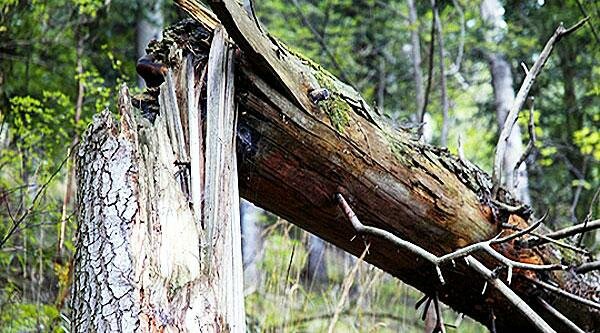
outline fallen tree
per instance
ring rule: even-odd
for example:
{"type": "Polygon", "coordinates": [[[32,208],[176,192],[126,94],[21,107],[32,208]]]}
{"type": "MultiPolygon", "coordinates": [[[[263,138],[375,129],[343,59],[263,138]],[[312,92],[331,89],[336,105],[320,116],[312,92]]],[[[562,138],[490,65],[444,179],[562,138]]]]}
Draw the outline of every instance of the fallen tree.
{"type": "MultiPolygon", "coordinates": [[[[214,15],[194,0],[177,0],[178,4],[194,17],[167,30],[162,41],[152,44],[148,50],[154,62],[141,73],[151,80],[167,75],[167,82],[159,88],[150,88],[145,95],[134,98],[131,104],[152,120],[176,113],[173,123],[180,123],[182,133],[190,133],[190,101],[199,101],[201,120],[214,105],[214,96],[204,81],[213,32],[222,23],[229,34],[235,68],[235,102],[237,106],[237,156],[240,194],[245,198],[357,256],[370,244],[364,259],[427,294],[426,307],[441,301],[498,331],[523,331],[535,328],[541,331],[596,330],[600,323],[598,298],[600,291],[597,272],[577,273],[575,267],[586,261],[581,249],[558,246],[556,242],[534,243],[540,236],[530,227],[531,211],[494,183],[491,178],[470,162],[452,155],[447,150],[423,144],[413,139],[411,133],[389,127],[353,88],[341,82],[323,68],[288,48],[265,32],[256,19],[247,13],[234,1],[211,2],[214,15]],[[190,93],[186,72],[193,67],[196,89],[190,93]],[[169,81],[175,91],[168,101],[166,95],[169,81]],[[558,310],[567,320],[551,310],[558,310]],[[189,57],[191,65],[183,65],[189,57]]],[[[168,136],[183,146],[172,162],[187,163],[207,151],[208,142],[199,149],[191,149],[194,138],[174,130],[168,136]]],[[[138,131],[155,126],[149,123],[137,123],[138,131]]],[[[197,196],[192,195],[193,207],[202,206],[197,196]]],[[[191,162],[190,186],[194,187],[194,169],[191,162]]],[[[207,130],[206,142],[214,134],[207,130]]],[[[202,225],[204,231],[213,227],[202,225]]]]}

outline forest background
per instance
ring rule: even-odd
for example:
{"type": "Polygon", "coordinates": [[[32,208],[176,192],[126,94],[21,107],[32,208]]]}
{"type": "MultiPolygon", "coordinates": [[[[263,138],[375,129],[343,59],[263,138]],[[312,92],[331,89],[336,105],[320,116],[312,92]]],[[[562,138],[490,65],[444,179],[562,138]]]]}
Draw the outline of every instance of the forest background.
{"type": "MultiPolygon", "coordinates": [[[[594,0],[542,1],[451,0],[442,1],[256,0],[253,9],[270,32],[359,90],[370,103],[399,127],[418,127],[418,115],[425,109],[424,140],[457,153],[460,145],[463,156],[490,173],[503,112],[525,75],[522,63],[532,65],[552,31],[562,22],[568,26],[589,15],[587,25],[559,43],[530,93],[536,140],[517,177],[519,196],[539,212],[548,211],[547,226],[558,228],[578,223],[600,210],[593,199],[600,182],[600,4],[594,0]]],[[[124,82],[138,92],[144,87],[135,73],[135,64],[150,39],[159,37],[163,27],[186,17],[172,2],[134,0],[0,0],[0,332],[69,331],[69,271],[77,228],[72,159],[79,138],[94,114],[114,105],[117,86],[124,82]]],[[[334,330],[342,332],[423,332],[428,324],[413,307],[421,293],[373,267],[365,264],[277,217],[244,202],[242,209],[242,222],[248,328],[252,331],[322,331],[328,328],[334,312],[341,314],[334,330]]],[[[445,308],[448,331],[484,332],[484,327],[445,308]]],[[[519,134],[509,152],[519,157],[530,140],[527,111],[519,119],[519,134]]],[[[597,234],[588,233],[582,241],[596,254],[600,249],[597,234]]]]}

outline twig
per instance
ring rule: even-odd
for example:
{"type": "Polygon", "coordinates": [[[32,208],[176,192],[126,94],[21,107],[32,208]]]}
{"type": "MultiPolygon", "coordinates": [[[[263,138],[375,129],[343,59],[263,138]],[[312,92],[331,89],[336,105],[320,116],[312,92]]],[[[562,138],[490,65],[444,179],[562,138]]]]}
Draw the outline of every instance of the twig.
{"type": "Polygon", "coordinates": [[[339,64],[335,56],[326,43],[324,38],[315,28],[304,14],[297,0],[291,0],[298,13],[304,25],[306,25],[309,29],[317,41],[321,46],[323,50],[331,60],[332,64],[336,69],[339,74],[340,78],[347,83],[351,83],[348,79],[345,74],[345,72],[339,64]]]}
{"type": "MultiPolygon", "coordinates": [[[[596,40],[596,42],[600,44],[600,38],[597,33],[591,21],[587,22],[589,23],[588,25],[591,29],[592,33],[594,36],[596,40]]],[[[587,13],[580,0],[576,0],[578,6],[583,16],[589,17],[589,15],[587,13]]]]}
{"type": "Polygon", "coordinates": [[[495,322],[496,318],[494,312],[493,307],[490,306],[490,323],[491,321],[490,333],[496,333],[496,324],[495,322]]]}
{"type": "MultiPolygon", "coordinates": [[[[593,230],[600,228],[600,219],[596,219],[587,223],[583,223],[562,229],[545,235],[546,237],[551,238],[556,240],[566,238],[574,235],[593,230]]],[[[537,245],[545,243],[545,241],[541,240],[535,244],[537,245]]]]}
{"type": "Polygon", "coordinates": [[[4,236],[0,242],[0,250],[12,235],[18,230],[20,225],[34,209],[37,202],[41,195],[46,189],[50,183],[60,171],[69,159],[71,155],[76,149],[75,148],[79,145],[77,144],[72,147],[70,154],[65,157],[58,167],[54,172],[38,191],[32,200],[31,204],[23,214],[16,220],[11,216],[11,220],[14,222],[8,233],[4,236]]]}
{"type": "Polygon", "coordinates": [[[352,210],[341,193],[336,193],[336,199],[356,231],[360,234],[371,234],[387,240],[429,261],[435,266],[436,272],[441,283],[446,284],[439,266],[444,263],[465,257],[477,251],[482,251],[486,252],[500,262],[509,267],[509,269],[516,268],[530,270],[564,270],[568,267],[558,264],[540,265],[518,262],[507,258],[492,248],[491,245],[507,242],[511,240],[525,235],[529,233],[540,225],[543,220],[542,218],[527,228],[502,238],[496,237],[493,239],[477,243],[464,247],[445,255],[439,257],[418,246],[395,235],[385,230],[369,226],[363,225],[352,210]]]}
{"type": "Polygon", "coordinates": [[[512,206],[510,205],[494,199],[491,202],[503,210],[509,213],[514,213],[522,211],[526,208],[526,205],[523,204],[518,206],[512,206]]]}
{"type": "Polygon", "coordinates": [[[527,278],[536,284],[541,287],[548,290],[563,296],[581,304],[600,310],[600,303],[595,302],[571,293],[547,283],[533,278],[527,278]]]}
{"type": "Polygon", "coordinates": [[[513,169],[513,182],[515,189],[518,184],[518,180],[517,173],[520,166],[527,158],[531,153],[535,147],[536,139],[535,129],[534,110],[534,98],[530,96],[530,101],[531,105],[529,115],[528,131],[529,135],[529,141],[525,150],[513,169]]]}
{"type": "Polygon", "coordinates": [[[600,269],[600,260],[597,261],[589,262],[580,265],[574,268],[575,272],[579,274],[584,274],[588,272],[600,269]]]}
{"type": "Polygon", "coordinates": [[[563,323],[573,331],[579,333],[586,333],[574,323],[544,300],[540,297],[538,295],[537,299],[541,306],[563,323]]]}
{"type": "Polygon", "coordinates": [[[436,315],[436,325],[432,333],[445,333],[445,331],[443,319],[441,312],[439,301],[438,292],[436,291],[434,295],[434,307],[436,315]]]}
{"type": "Polygon", "coordinates": [[[501,293],[533,324],[542,332],[555,332],[530,306],[499,279],[495,275],[494,273],[477,260],[471,256],[465,258],[470,267],[471,267],[480,274],[501,293]]]}
{"type": "MultiPolygon", "coordinates": [[[[549,242],[561,247],[563,247],[571,250],[585,255],[589,255],[590,253],[588,250],[565,243],[548,237],[548,236],[534,232],[531,232],[530,235],[536,237],[536,239],[531,241],[528,240],[526,246],[532,247],[542,245],[538,242],[540,239],[546,241],[543,243],[549,242]]],[[[516,231],[523,230],[512,224],[505,223],[501,225],[504,228],[511,229],[516,231]]]]}
{"type": "Polygon", "coordinates": [[[586,17],[567,30],[562,23],[558,27],[548,41],[536,61],[527,74],[510,108],[497,143],[492,175],[493,185],[493,190],[492,192],[495,196],[501,184],[503,164],[503,158],[507,145],[507,141],[510,136],[513,127],[516,122],[519,113],[532,86],[535,79],[545,64],[555,44],[562,38],[575,31],[583,25],[589,19],[586,17]]]}

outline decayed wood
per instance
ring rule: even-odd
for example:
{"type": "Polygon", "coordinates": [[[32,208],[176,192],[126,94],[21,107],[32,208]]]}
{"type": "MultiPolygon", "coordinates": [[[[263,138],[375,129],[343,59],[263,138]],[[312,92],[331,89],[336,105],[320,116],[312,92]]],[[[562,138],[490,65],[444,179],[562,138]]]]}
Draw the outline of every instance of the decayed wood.
{"type": "Polygon", "coordinates": [[[71,332],[155,332],[186,327],[192,322],[196,332],[207,331],[216,324],[215,294],[204,285],[200,269],[200,234],[184,195],[174,177],[178,170],[175,165],[174,142],[167,134],[169,126],[167,117],[159,116],[151,127],[147,120],[134,116],[127,88],[122,87],[119,98],[120,124],[114,121],[110,112],[106,111],[95,117],[79,148],[77,169],[78,191],[78,218],[80,222],[74,266],[72,317],[71,332]]]}
{"type": "MultiPolygon", "coordinates": [[[[470,163],[452,156],[445,150],[411,141],[409,134],[396,132],[377,119],[356,92],[336,79],[317,65],[290,52],[280,43],[272,41],[257,28],[251,28],[254,20],[237,12],[239,8],[231,1],[213,4],[213,8],[241,50],[236,57],[236,99],[239,103],[238,142],[240,191],[245,198],[281,216],[326,240],[356,255],[363,253],[364,243],[359,239],[353,240],[355,232],[336,206],[334,194],[341,191],[363,223],[396,234],[438,256],[493,237],[500,231],[503,223],[510,223],[522,229],[527,227],[527,214],[522,210],[509,212],[491,199],[498,199],[514,206],[519,205],[501,190],[498,198],[490,196],[492,185],[489,177],[470,163]],[[331,98],[315,103],[303,101],[314,88],[325,88],[331,91],[331,98]],[[274,52],[279,52],[277,62],[285,64],[283,69],[256,55],[269,45],[274,52]],[[246,41],[257,39],[255,44],[246,41]]],[[[377,237],[367,237],[371,246],[366,260],[430,295],[438,292],[440,300],[488,325],[491,307],[496,318],[495,324],[498,331],[521,331],[533,328],[501,294],[492,288],[481,294],[485,281],[474,273],[463,261],[441,267],[446,284],[440,283],[433,265],[396,246],[388,240],[377,237]]],[[[582,291],[578,294],[598,292],[598,287],[581,276],[575,277],[566,272],[541,274],[515,269],[511,288],[558,331],[565,328],[533,300],[540,294],[547,296],[543,291],[538,291],[527,278],[550,280],[564,288],[576,278],[582,291]]],[[[543,248],[517,248],[514,241],[497,245],[496,250],[511,259],[530,264],[549,264],[558,263],[550,250],[543,248]]],[[[198,61],[204,61],[209,45],[206,39],[194,39],[193,28],[188,26],[165,33],[165,44],[179,42],[178,47],[195,55],[198,61]]],[[[567,300],[557,298],[553,305],[584,329],[591,330],[598,325],[599,317],[594,309],[574,305],[567,300]]],[[[489,270],[499,266],[498,261],[480,253],[475,255],[489,270]]],[[[197,13],[203,10],[191,0],[181,0],[189,10],[192,6],[197,13]]],[[[161,53],[170,48],[156,46],[155,53],[161,53]]],[[[211,24],[200,22],[209,32],[211,24]]],[[[499,278],[506,278],[502,269],[499,278]]]]}
{"type": "Polygon", "coordinates": [[[78,154],[78,219],[80,223],[74,266],[72,332],[158,332],[170,331],[187,332],[245,332],[245,324],[237,168],[235,153],[235,117],[232,51],[222,30],[213,41],[214,55],[210,64],[209,86],[214,90],[208,112],[207,131],[213,136],[208,140],[206,150],[208,161],[205,173],[200,120],[198,110],[199,91],[195,87],[196,77],[192,58],[176,57],[178,71],[169,71],[158,96],[159,114],[152,123],[134,113],[127,87],[122,87],[119,96],[120,123],[116,122],[108,111],[96,116],[84,138],[78,154]],[[188,165],[193,171],[191,191],[189,186],[188,165]],[[207,226],[211,232],[208,238],[201,226],[207,226]],[[202,198],[206,199],[204,215],[202,216],[202,198]],[[183,130],[184,117],[188,128],[183,130]],[[188,156],[188,150],[196,155],[188,156]]]}
{"type": "Polygon", "coordinates": [[[208,61],[207,88],[206,147],[206,161],[204,211],[204,225],[208,231],[209,257],[213,261],[209,262],[208,271],[213,273],[217,290],[217,300],[231,332],[245,332],[245,315],[243,297],[243,272],[241,246],[241,235],[239,215],[239,198],[235,152],[235,121],[233,51],[227,41],[227,35],[223,27],[217,27],[213,37],[208,61]]]}

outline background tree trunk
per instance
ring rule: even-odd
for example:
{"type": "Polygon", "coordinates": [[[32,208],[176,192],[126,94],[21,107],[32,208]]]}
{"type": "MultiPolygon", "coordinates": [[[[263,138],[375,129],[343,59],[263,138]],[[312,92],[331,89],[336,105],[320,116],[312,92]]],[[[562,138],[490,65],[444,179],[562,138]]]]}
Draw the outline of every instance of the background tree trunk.
{"type": "MultiPolygon", "coordinates": [[[[531,199],[529,193],[528,175],[526,163],[522,163],[516,171],[517,175],[513,178],[513,171],[517,163],[523,154],[524,150],[521,131],[518,125],[513,127],[512,131],[507,141],[507,146],[504,155],[503,161],[504,171],[502,175],[503,184],[507,189],[514,190],[517,198],[527,204],[531,204],[531,199]]],[[[510,65],[501,54],[490,52],[488,54],[490,71],[492,78],[492,85],[494,93],[494,102],[496,110],[496,115],[499,131],[503,128],[509,109],[515,98],[514,86],[510,65]]],[[[505,23],[502,18],[504,11],[501,3],[496,0],[486,0],[481,3],[481,15],[484,20],[490,27],[486,33],[486,40],[491,43],[502,38],[505,23]]]]}
{"type": "MultiPolygon", "coordinates": [[[[164,25],[164,17],[162,9],[163,4],[163,0],[152,1],[148,0],[138,0],[138,14],[136,26],[136,41],[137,57],[140,58],[146,54],[146,48],[149,42],[154,39],[159,40],[162,36],[162,32],[164,25]]],[[[145,87],[145,81],[138,75],[138,85],[141,89],[145,87]]]]}

